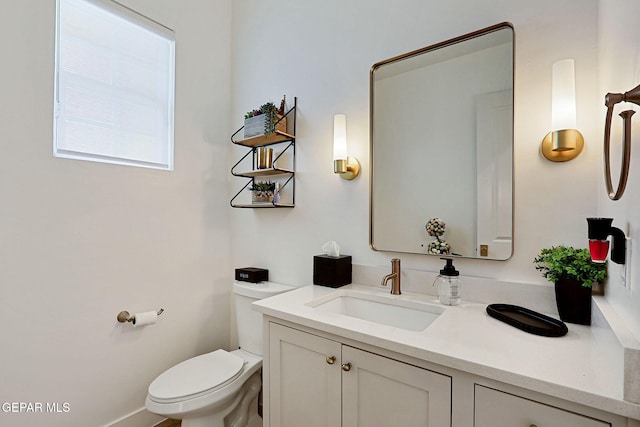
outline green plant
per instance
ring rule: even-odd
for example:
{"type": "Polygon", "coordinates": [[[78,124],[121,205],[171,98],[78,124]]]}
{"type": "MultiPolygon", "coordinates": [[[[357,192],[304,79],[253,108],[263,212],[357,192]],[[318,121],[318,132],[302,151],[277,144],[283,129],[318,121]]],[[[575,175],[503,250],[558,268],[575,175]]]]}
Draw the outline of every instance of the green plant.
{"type": "Polygon", "coordinates": [[[264,131],[265,135],[270,135],[274,131],[275,125],[278,120],[279,109],[275,105],[273,102],[267,102],[258,108],[248,112],[245,115],[245,119],[246,119],[264,114],[265,116],[265,125],[264,131]]]}
{"type": "Polygon", "coordinates": [[[543,277],[554,283],[561,279],[574,279],[580,281],[584,287],[591,287],[594,282],[602,282],[607,276],[607,270],[606,263],[595,263],[591,260],[589,251],[586,249],[578,249],[561,245],[543,249],[533,261],[537,270],[542,272],[543,277]]]}
{"type": "Polygon", "coordinates": [[[275,190],[275,183],[268,181],[260,181],[256,182],[253,182],[250,191],[263,192],[274,192],[275,190]]]}

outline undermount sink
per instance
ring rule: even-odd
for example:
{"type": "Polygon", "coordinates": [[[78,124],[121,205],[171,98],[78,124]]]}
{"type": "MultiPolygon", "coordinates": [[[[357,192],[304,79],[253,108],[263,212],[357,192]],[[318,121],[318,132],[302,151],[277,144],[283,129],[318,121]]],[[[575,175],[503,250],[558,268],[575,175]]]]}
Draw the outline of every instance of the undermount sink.
{"type": "Polygon", "coordinates": [[[425,329],[444,311],[443,307],[432,304],[401,299],[395,296],[374,294],[349,290],[340,290],[312,301],[306,304],[318,310],[338,314],[389,326],[414,331],[421,331],[425,329]]]}

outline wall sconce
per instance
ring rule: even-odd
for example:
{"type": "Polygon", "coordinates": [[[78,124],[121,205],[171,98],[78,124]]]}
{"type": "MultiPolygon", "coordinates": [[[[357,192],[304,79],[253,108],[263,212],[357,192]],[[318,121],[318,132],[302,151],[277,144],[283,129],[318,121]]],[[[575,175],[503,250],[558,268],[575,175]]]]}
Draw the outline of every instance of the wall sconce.
{"type": "Polygon", "coordinates": [[[623,155],[618,184],[618,188],[614,192],[611,178],[610,161],[610,136],[612,115],[615,104],[622,102],[630,102],[640,106],[640,85],[623,94],[619,93],[608,93],[605,97],[605,105],[607,109],[605,124],[604,149],[605,182],[608,195],[611,200],[619,200],[622,196],[626,187],[630,164],[631,144],[631,122],[632,116],[636,113],[632,110],[623,111],[619,114],[623,119],[624,128],[623,133],[623,155]]]}
{"type": "Polygon", "coordinates": [[[574,59],[566,59],[554,63],[552,69],[552,131],[548,133],[542,141],[541,150],[544,157],[551,161],[558,162],[564,162],[576,158],[582,151],[584,144],[583,136],[576,128],[575,76],[574,59]]]}
{"type": "Polygon", "coordinates": [[[336,114],[334,117],[334,143],[333,147],[334,155],[334,173],[339,174],[343,179],[352,180],[358,176],[360,171],[360,162],[355,158],[347,155],[346,122],[346,115],[342,114],[336,114]]]}
{"type": "Polygon", "coordinates": [[[609,243],[608,236],[612,236],[613,240],[611,248],[611,261],[620,264],[625,264],[626,252],[626,237],[623,231],[611,225],[613,220],[612,218],[587,218],[588,226],[589,249],[592,261],[598,263],[605,263],[609,250],[609,243]]]}

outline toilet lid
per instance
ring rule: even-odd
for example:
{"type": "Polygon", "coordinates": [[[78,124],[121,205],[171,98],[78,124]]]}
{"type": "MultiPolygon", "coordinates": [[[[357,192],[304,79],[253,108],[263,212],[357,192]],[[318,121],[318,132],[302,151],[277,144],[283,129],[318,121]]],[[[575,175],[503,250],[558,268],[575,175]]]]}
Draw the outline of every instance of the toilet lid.
{"type": "Polygon", "coordinates": [[[241,372],[244,362],[242,358],[223,350],[216,351],[195,357],[182,362],[164,372],[151,383],[148,389],[149,395],[155,400],[171,400],[190,397],[213,389],[236,377],[241,372]]]}

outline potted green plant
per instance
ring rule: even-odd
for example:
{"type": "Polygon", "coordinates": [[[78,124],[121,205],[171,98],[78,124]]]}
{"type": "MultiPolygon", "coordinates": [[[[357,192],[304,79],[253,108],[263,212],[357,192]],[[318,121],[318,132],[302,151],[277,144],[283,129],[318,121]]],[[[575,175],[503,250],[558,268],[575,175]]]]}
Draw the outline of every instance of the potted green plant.
{"type": "Polygon", "coordinates": [[[279,109],[273,102],[268,102],[262,105],[258,108],[247,112],[244,117],[244,138],[247,138],[263,134],[268,136],[276,130],[286,132],[286,118],[283,117],[284,111],[284,98],[279,109]]]}
{"type": "Polygon", "coordinates": [[[596,263],[591,260],[589,251],[585,249],[578,249],[561,245],[543,249],[534,260],[536,270],[541,271],[543,276],[555,285],[556,301],[561,320],[571,323],[589,325],[591,321],[591,288],[594,283],[600,283],[607,278],[607,268],[606,263],[596,263]]]}
{"type": "Polygon", "coordinates": [[[276,184],[270,181],[260,181],[256,182],[254,181],[249,189],[252,193],[252,203],[263,203],[267,202],[269,203],[273,202],[276,184]]]}

